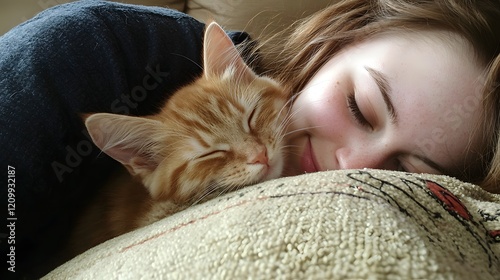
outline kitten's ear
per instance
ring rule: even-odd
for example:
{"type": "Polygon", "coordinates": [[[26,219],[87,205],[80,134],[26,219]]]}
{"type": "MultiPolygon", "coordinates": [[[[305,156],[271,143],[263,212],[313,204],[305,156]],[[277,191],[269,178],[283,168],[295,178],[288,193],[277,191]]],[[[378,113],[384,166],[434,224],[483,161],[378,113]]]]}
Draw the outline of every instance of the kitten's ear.
{"type": "Polygon", "coordinates": [[[87,116],[85,120],[85,125],[94,143],[104,152],[125,166],[132,175],[138,175],[143,178],[153,172],[162,160],[160,153],[161,145],[165,139],[163,137],[161,131],[162,126],[161,122],[145,118],[127,116],[105,113],[98,113],[87,116]]]}
{"type": "Polygon", "coordinates": [[[238,79],[243,79],[248,82],[249,82],[256,78],[256,74],[251,70],[243,60],[240,54],[229,37],[221,27],[216,22],[211,22],[206,29],[204,39],[204,50],[203,54],[204,64],[204,75],[207,77],[218,77],[223,75],[230,66],[234,67],[234,73],[238,79]]]}

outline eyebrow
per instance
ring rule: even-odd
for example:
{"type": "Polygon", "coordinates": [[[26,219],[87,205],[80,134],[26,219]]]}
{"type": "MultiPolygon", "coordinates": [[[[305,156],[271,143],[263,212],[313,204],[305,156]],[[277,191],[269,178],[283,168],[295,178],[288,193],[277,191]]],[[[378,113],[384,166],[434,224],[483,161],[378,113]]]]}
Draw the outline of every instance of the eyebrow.
{"type": "Polygon", "coordinates": [[[393,105],[391,97],[391,88],[388,82],[388,80],[385,74],[379,71],[369,67],[365,66],[365,68],[371,76],[375,81],[380,91],[389,113],[391,120],[392,124],[397,124],[398,122],[398,116],[396,111],[393,105]]]}

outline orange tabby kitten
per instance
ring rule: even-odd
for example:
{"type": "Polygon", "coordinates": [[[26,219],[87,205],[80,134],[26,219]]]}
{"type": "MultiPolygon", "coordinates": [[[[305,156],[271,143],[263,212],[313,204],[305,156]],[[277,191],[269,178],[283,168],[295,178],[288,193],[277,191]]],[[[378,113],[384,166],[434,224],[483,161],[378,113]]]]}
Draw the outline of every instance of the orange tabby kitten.
{"type": "Polygon", "coordinates": [[[114,179],[104,188],[103,192],[84,214],[77,226],[75,233],[71,239],[76,252],[80,252],[111,238],[151,223],[187,207],[211,195],[217,194],[281,176],[284,158],[282,141],[287,111],[287,97],[278,84],[269,78],[256,75],[244,62],[230,39],[217,24],[213,23],[206,28],[204,43],[204,71],[202,76],[192,84],[181,89],[171,97],[158,114],[146,117],[136,117],[104,113],[91,114],[86,118],[85,124],[94,143],[104,152],[124,165],[131,174],[125,173],[114,179]]]}

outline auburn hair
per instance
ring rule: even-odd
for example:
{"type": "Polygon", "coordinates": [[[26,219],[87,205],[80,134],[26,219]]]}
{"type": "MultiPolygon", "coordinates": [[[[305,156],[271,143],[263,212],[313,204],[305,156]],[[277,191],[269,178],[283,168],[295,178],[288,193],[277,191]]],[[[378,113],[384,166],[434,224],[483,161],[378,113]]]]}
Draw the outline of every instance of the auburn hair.
{"type": "Polygon", "coordinates": [[[499,77],[500,59],[500,6],[497,0],[336,0],[332,5],[296,23],[282,34],[287,34],[284,42],[276,43],[276,38],[259,39],[260,44],[258,48],[261,58],[261,65],[267,74],[281,81],[290,94],[299,93],[313,76],[325,63],[346,46],[388,31],[440,30],[455,33],[466,39],[474,49],[473,56],[484,69],[485,83],[483,89],[483,122],[478,131],[482,136],[487,149],[478,156],[481,167],[464,166],[462,180],[478,184],[487,190],[500,193],[500,116],[499,77]]]}

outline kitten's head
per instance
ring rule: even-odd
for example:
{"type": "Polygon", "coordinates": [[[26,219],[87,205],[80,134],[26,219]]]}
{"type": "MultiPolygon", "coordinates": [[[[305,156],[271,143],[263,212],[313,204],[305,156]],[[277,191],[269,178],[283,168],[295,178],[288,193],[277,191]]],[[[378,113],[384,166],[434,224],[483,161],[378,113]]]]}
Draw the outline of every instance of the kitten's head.
{"type": "Polygon", "coordinates": [[[193,83],[181,89],[170,98],[159,114],[147,117],[134,117],[103,113],[90,115],[85,123],[94,143],[103,151],[124,165],[132,175],[137,175],[148,189],[154,199],[171,199],[177,202],[186,202],[198,199],[210,192],[223,192],[281,176],[284,162],[283,137],[288,112],[286,95],[276,82],[266,77],[257,76],[244,62],[230,39],[218,25],[211,23],[205,32],[204,51],[204,71],[202,76],[193,83]]]}

